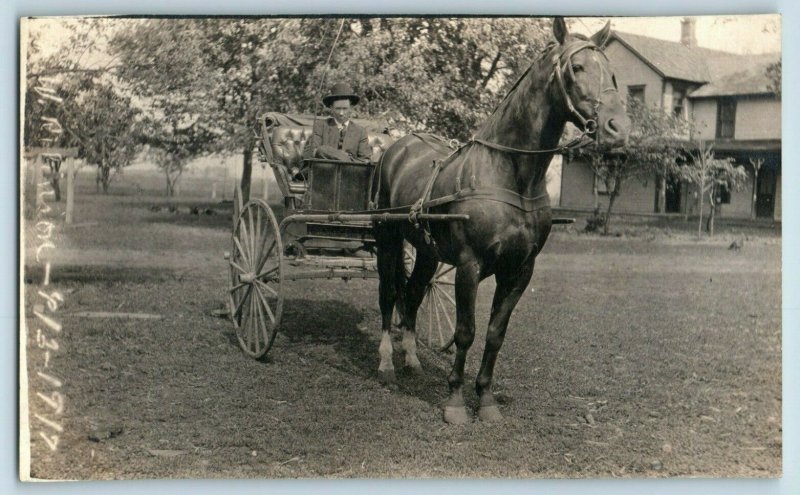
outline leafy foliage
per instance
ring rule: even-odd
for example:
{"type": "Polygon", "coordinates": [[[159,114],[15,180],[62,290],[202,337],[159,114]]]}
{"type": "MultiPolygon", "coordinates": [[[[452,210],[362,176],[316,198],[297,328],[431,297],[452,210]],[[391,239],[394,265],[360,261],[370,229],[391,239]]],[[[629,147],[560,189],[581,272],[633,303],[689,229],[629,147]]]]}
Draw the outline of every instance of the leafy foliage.
{"type": "Polygon", "coordinates": [[[170,111],[197,116],[197,124],[216,133],[207,150],[244,153],[243,190],[248,185],[254,141],[252,126],[260,113],[272,111],[313,113],[321,111],[320,100],[333,81],[348,80],[363,97],[358,109],[361,117],[381,118],[398,127],[431,131],[463,139],[468,137],[478,122],[488,114],[516,76],[524,70],[545,43],[546,19],[428,19],[420,18],[364,19],[223,19],[207,19],[148,19],[128,26],[111,41],[111,50],[121,63],[120,76],[139,97],[163,101],[169,95],[181,95],[180,100],[173,98],[170,111]]]}
{"type": "Polygon", "coordinates": [[[78,147],[78,157],[98,167],[103,187],[107,192],[112,170],[119,170],[131,163],[137,152],[136,130],[139,111],[134,107],[132,97],[120,91],[113,76],[108,70],[100,49],[108,39],[108,20],[79,19],[64,21],[61,27],[69,32],[68,41],[59,51],[46,55],[39,45],[39,36],[31,36],[30,42],[34,49],[28,52],[26,63],[27,75],[24,133],[24,146],[78,147]],[[60,129],[58,135],[48,131],[48,127],[60,129]]]}
{"type": "Polygon", "coordinates": [[[719,200],[719,194],[722,189],[739,189],[746,181],[748,177],[745,167],[736,165],[732,158],[716,158],[713,151],[713,146],[700,140],[691,152],[691,159],[680,166],[677,170],[681,178],[694,185],[698,189],[699,214],[698,235],[699,237],[703,220],[703,205],[707,194],[710,207],[710,213],[706,227],[707,232],[712,235],[714,230],[714,220],[719,200]]]}
{"type": "MultiPolygon", "coordinates": [[[[77,74],[81,92],[97,86],[97,98],[110,99],[109,86],[118,101],[112,103],[117,111],[122,104],[134,109],[144,130],[115,128],[115,132],[134,137],[132,144],[144,142],[167,153],[177,153],[179,158],[168,163],[185,163],[185,153],[213,152],[244,154],[243,190],[248,187],[255,139],[252,128],[257,116],[266,111],[321,113],[320,99],[334,81],[348,80],[362,96],[358,116],[382,120],[404,130],[425,130],[465,140],[491,111],[514,81],[541,51],[549,35],[549,19],[381,18],[334,19],[193,18],[185,19],[85,19],[69,24],[72,34],[69,48],[47,60],[45,73],[77,74]],[[202,142],[185,142],[180,150],[152,143],[160,132],[168,142],[176,131],[192,127],[202,142]],[[91,66],[101,53],[104,64],[91,66]]],[[[74,124],[69,135],[88,149],[92,147],[74,124]]],[[[98,124],[99,115],[86,121],[98,124]]],[[[131,143],[113,143],[127,149],[131,143]]]]}
{"type": "Polygon", "coordinates": [[[769,80],[768,89],[776,94],[776,96],[780,99],[782,91],[782,61],[778,61],[769,65],[766,70],[766,74],[769,80]]]}
{"type": "Polygon", "coordinates": [[[631,132],[628,143],[621,152],[613,152],[600,148],[583,148],[577,155],[585,159],[598,179],[603,183],[608,194],[608,203],[605,218],[604,233],[608,233],[612,208],[622,189],[623,184],[634,178],[645,180],[657,175],[663,177],[676,172],[677,163],[684,156],[685,138],[689,136],[690,125],[682,118],[665,112],[660,108],[648,106],[632,98],[628,103],[628,113],[631,120],[631,132]]]}

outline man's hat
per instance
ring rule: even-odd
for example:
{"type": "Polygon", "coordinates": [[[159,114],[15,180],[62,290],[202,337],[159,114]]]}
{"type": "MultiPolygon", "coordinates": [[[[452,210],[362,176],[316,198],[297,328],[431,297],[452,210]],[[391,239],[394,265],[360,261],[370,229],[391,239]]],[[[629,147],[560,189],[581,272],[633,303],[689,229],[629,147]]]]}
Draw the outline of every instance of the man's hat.
{"type": "Polygon", "coordinates": [[[361,100],[359,96],[355,95],[350,85],[343,82],[339,82],[332,87],[330,95],[323,97],[322,101],[326,107],[330,107],[333,102],[340,99],[349,99],[352,105],[356,105],[361,100]]]}

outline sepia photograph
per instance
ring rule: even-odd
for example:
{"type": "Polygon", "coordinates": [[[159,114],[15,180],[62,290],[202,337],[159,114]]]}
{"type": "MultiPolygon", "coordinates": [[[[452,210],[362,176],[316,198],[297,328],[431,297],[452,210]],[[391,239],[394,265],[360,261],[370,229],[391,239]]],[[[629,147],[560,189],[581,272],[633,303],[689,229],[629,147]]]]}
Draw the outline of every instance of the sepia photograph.
{"type": "Polygon", "coordinates": [[[59,16],[19,18],[19,478],[23,481],[177,479],[503,479],[780,478],[783,474],[782,309],[782,16],[769,14],[637,17],[499,16],[59,16]]]}

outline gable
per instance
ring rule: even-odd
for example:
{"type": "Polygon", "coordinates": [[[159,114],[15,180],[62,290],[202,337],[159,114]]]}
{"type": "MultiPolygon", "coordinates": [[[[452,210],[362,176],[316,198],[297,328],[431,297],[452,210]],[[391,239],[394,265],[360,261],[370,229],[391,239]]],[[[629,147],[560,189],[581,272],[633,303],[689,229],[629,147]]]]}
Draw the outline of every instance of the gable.
{"type": "Polygon", "coordinates": [[[663,78],[668,78],[700,83],[710,81],[711,77],[705,60],[708,55],[720,52],[694,47],[689,47],[679,43],[666,41],[653,38],[614,31],[610,38],[619,42],[635,54],[663,78]]]}
{"type": "Polygon", "coordinates": [[[645,103],[650,106],[660,106],[663,89],[663,77],[629,48],[613,39],[606,46],[604,51],[609,60],[621,92],[626,94],[630,86],[644,86],[645,103]]]}

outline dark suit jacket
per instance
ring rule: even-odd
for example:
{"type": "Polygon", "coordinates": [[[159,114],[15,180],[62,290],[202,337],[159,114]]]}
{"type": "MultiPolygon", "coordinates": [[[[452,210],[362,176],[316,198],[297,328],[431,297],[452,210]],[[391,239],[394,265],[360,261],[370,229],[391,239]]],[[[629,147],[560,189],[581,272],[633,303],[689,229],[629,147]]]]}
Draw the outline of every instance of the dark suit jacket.
{"type": "MultiPolygon", "coordinates": [[[[338,148],[340,136],[340,132],[333,117],[329,117],[324,119],[320,119],[315,122],[312,135],[306,143],[303,153],[304,159],[313,158],[316,150],[319,146],[324,145],[330,146],[334,148],[338,148]]],[[[368,143],[368,138],[366,129],[356,124],[351,120],[346,129],[343,142],[342,150],[352,156],[355,161],[370,161],[372,153],[368,143]]]]}

